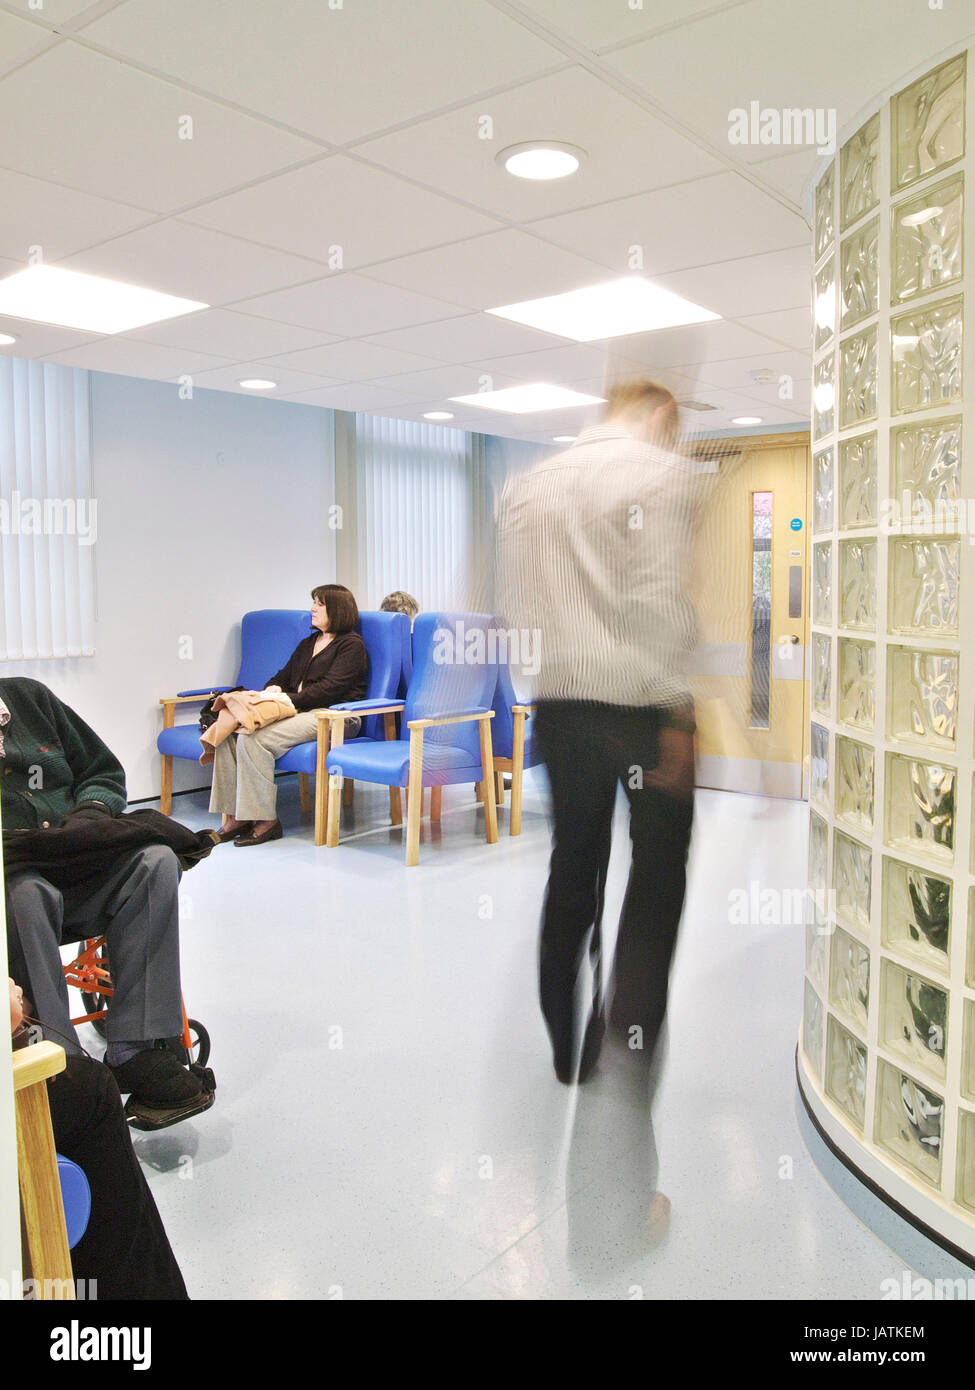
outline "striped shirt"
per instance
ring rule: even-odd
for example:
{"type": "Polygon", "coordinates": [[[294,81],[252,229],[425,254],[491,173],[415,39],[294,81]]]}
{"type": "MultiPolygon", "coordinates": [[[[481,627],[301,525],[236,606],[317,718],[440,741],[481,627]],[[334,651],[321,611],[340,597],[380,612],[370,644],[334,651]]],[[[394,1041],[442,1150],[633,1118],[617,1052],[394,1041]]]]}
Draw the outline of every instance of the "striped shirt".
{"type": "Polygon", "coordinates": [[[498,581],[502,612],[514,628],[536,632],[535,699],[591,701],[624,707],[672,707],[691,703],[688,662],[697,640],[696,615],[687,589],[698,477],[692,461],[634,438],[613,422],[585,430],[571,447],[506,483],[498,508],[498,581]]]}

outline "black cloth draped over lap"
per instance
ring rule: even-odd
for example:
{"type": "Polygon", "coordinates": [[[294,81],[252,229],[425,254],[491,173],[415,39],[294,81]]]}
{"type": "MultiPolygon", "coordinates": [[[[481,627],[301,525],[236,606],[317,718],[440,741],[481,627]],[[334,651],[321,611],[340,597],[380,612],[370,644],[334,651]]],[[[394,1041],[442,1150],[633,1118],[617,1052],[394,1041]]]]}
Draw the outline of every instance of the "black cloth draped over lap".
{"type": "Polygon", "coordinates": [[[189,869],[207,856],[219,841],[215,831],[194,831],[152,809],[145,809],[115,817],[107,815],[71,816],[61,825],[44,829],[3,831],[3,870],[8,877],[21,870],[32,869],[58,888],[74,885],[100,876],[115,865],[120,858],[150,845],[167,845],[172,849],[184,869],[189,869]]]}

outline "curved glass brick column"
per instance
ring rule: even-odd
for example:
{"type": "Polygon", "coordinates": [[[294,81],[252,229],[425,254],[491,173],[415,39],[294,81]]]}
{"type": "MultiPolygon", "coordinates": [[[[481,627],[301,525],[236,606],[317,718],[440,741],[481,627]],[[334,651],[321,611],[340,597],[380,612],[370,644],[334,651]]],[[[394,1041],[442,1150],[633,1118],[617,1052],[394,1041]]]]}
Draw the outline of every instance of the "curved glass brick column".
{"type": "Polygon", "coordinates": [[[942,1239],[975,1256],[975,590],[975,175],[967,147],[975,130],[974,48],[908,83],[847,139],[816,185],[813,202],[813,498],[809,884],[815,892],[818,920],[807,927],[803,1017],[798,1054],[801,1091],[820,1125],[853,1165],[942,1239]]]}

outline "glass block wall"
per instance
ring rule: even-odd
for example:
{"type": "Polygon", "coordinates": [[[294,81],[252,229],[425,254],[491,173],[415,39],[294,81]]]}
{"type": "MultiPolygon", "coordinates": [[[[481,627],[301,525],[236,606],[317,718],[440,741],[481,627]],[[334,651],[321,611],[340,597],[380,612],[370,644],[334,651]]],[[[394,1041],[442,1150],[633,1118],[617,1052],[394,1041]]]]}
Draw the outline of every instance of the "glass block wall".
{"type": "Polygon", "coordinates": [[[975,127],[968,72],[975,48],[940,65],[900,90],[842,145],[815,189],[812,286],[814,305],[811,710],[809,880],[816,917],[807,927],[804,1005],[799,1051],[800,1083],[815,1115],[843,1152],[889,1195],[954,1243],[975,1254],[975,736],[975,216],[969,206],[975,172],[966,151],[975,127]]]}

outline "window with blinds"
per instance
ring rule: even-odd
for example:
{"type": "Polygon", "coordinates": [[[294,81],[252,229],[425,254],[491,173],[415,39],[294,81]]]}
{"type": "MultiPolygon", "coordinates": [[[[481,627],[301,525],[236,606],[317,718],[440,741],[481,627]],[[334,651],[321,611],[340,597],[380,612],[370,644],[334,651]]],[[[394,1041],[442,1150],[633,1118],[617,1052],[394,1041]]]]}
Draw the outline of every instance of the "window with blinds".
{"type": "Polygon", "coordinates": [[[464,608],[478,585],[485,541],[486,499],[483,437],[442,426],[356,414],[355,443],[357,469],[358,601],[363,608],[377,607],[387,592],[404,589],[417,599],[422,610],[464,608]]]}
{"type": "Polygon", "coordinates": [[[15,358],[0,358],[0,657],[0,662],[94,655],[94,548],[97,537],[97,501],[92,495],[89,383],[87,371],[15,358]]]}

